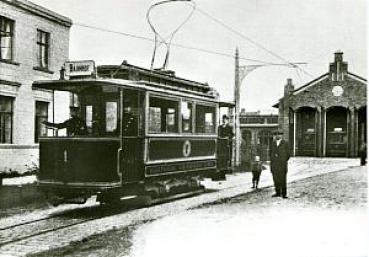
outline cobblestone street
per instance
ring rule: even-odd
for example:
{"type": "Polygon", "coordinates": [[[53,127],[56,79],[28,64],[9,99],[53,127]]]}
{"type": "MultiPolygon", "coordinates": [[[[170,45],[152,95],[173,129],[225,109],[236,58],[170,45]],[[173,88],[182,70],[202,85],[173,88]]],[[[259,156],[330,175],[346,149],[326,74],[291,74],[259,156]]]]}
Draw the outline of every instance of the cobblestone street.
{"type": "MultiPolygon", "coordinates": [[[[216,182],[204,181],[208,188],[215,190],[214,192],[146,208],[124,211],[120,214],[114,214],[55,232],[39,236],[35,238],[0,247],[1,256],[22,256],[29,254],[37,256],[173,256],[173,250],[177,256],[330,256],[363,256],[366,252],[365,245],[368,229],[366,215],[367,193],[367,174],[365,167],[357,167],[357,161],[337,160],[333,166],[331,160],[293,159],[290,164],[289,187],[289,199],[272,198],[271,177],[269,171],[263,172],[261,184],[263,188],[257,191],[250,189],[251,173],[243,173],[228,176],[225,182],[216,182]]],[[[0,220],[1,224],[11,224],[15,217],[0,220]]],[[[91,202],[89,209],[96,211],[91,202]]],[[[66,210],[66,206],[61,206],[59,211],[66,210]]],[[[22,216],[24,222],[28,217],[22,216]]],[[[49,209],[48,216],[53,212],[49,209]]]]}
{"type": "Polygon", "coordinates": [[[133,256],[172,256],[172,252],[177,252],[176,256],[304,256],[308,257],[319,256],[365,256],[369,253],[367,245],[368,239],[367,192],[367,168],[359,167],[306,179],[294,182],[289,185],[289,199],[274,198],[270,197],[273,192],[271,188],[220,201],[216,204],[212,203],[186,213],[168,217],[142,226],[134,233],[133,256]]]}

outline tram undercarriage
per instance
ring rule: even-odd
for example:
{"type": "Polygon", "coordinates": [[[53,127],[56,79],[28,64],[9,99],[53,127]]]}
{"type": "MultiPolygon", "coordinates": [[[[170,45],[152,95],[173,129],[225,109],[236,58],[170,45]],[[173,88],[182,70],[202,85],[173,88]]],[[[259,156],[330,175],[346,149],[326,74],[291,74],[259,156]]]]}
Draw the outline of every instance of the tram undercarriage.
{"type": "Polygon", "coordinates": [[[149,205],[168,200],[185,197],[205,192],[205,188],[201,183],[203,178],[198,175],[193,177],[188,175],[185,177],[172,177],[157,179],[151,179],[145,182],[132,183],[119,187],[106,188],[102,189],[96,188],[90,188],[80,187],[82,188],[69,187],[65,185],[62,187],[58,187],[42,186],[41,189],[47,197],[49,203],[55,206],[62,204],[85,204],[88,198],[96,194],[96,201],[102,204],[118,204],[120,200],[129,197],[137,197],[145,199],[145,204],[149,205]]]}

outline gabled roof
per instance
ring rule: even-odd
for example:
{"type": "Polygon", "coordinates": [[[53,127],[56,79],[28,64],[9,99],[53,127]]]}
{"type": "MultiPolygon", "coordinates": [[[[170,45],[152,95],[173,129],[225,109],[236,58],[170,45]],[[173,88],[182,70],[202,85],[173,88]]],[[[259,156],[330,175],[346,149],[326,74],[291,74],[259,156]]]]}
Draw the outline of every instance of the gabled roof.
{"type": "Polygon", "coordinates": [[[302,91],[303,91],[309,87],[313,86],[314,85],[327,78],[328,78],[329,73],[326,73],[322,75],[315,79],[300,87],[296,89],[291,93],[294,94],[294,95],[302,91]]]}
{"type": "MultiPolygon", "coordinates": [[[[308,88],[315,85],[321,81],[325,79],[329,78],[329,73],[326,73],[322,75],[304,85],[296,89],[291,93],[294,95],[295,95],[301,92],[302,92],[308,88]]],[[[347,72],[347,76],[348,74],[350,77],[363,83],[367,83],[367,79],[364,78],[360,76],[350,72],[347,72]]],[[[283,99],[285,97],[283,97],[278,100],[278,103],[275,104],[271,107],[278,108],[279,108],[279,101],[283,99]]]]}
{"type": "Polygon", "coordinates": [[[346,73],[351,76],[355,79],[357,80],[361,80],[361,82],[367,83],[367,79],[365,79],[365,78],[358,75],[354,74],[350,72],[346,73]]]}

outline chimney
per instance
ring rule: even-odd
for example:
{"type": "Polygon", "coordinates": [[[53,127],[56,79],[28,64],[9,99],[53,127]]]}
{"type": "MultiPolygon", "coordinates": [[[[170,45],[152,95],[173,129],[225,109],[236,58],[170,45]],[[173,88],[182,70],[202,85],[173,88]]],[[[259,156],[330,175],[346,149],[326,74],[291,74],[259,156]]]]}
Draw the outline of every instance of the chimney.
{"type": "Polygon", "coordinates": [[[284,88],[284,96],[289,96],[294,90],[294,86],[292,82],[292,80],[293,79],[289,78],[287,79],[287,83],[284,88]]]}
{"type": "Polygon", "coordinates": [[[343,52],[339,50],[338,51],[334,53],[334,62],[332,63],[330,63],[329,70],[329,74],[331,81],[343,81],[348,70],[348,66],[346,62],[343,62],[343,52]]]}

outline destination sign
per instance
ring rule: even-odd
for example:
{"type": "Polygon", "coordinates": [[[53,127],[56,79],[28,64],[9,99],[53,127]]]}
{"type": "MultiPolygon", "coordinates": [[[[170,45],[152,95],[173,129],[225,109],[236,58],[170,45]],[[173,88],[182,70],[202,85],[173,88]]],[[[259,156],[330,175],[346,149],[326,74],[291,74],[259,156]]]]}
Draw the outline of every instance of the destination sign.
{"type": "Polygon", "coordinates": [[[87,61],[76,61],[66,62],[65,65],[65,75],[70,77],[81,76],[91,76],[94,74],[95,70],[95,65],[94,61],[90,60],[85,60],[87,61]]]}

